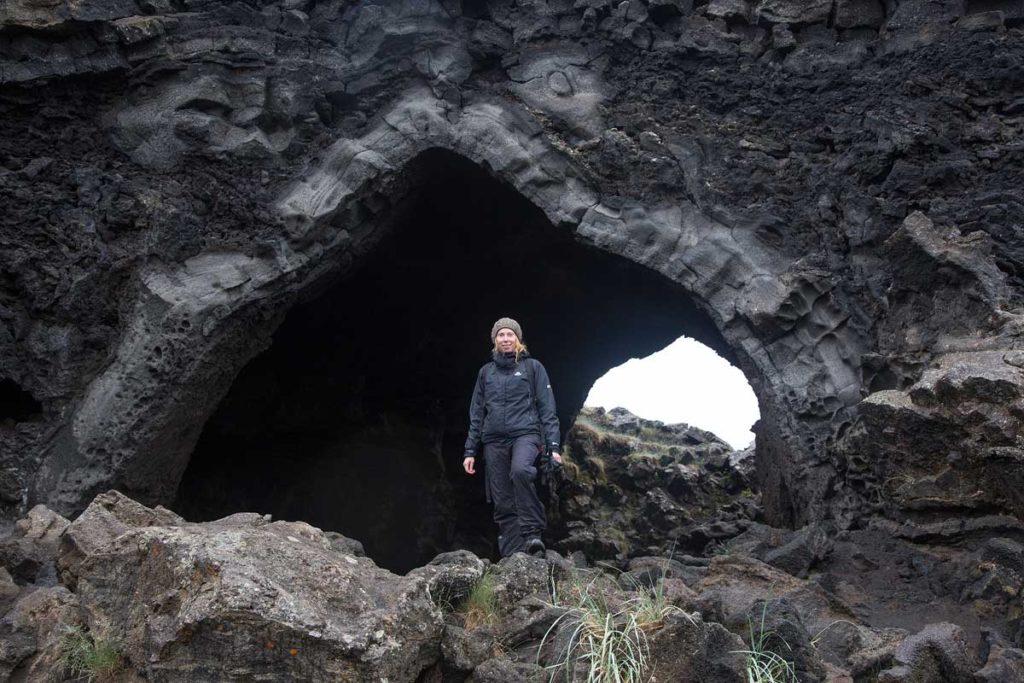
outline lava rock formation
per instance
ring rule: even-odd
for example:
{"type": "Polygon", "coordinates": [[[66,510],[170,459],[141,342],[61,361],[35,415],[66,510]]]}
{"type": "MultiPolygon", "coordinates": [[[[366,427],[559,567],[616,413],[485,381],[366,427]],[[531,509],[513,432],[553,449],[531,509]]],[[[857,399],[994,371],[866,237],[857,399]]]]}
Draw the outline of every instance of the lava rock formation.
{"type": "MultiPolygon", "coordinates": [[[[49,3],[9,0],[0,9],[0,516],[10,524],[39,504],[70,518],[112,487],[147,505],[168,504],[200,520],[242,510],[312,518],[326,529],[363,514],[359,536],[392,567],[410,568],[443,549],[466,546],[487,555],[487,508],[456,469],[472,372],[488,352],[484,332],[498,315],[515,314],[553,379],[564,427],[570,426],[592,381],[625,358],[646,354],[685,333],[710,345],[743,370],[759,400],[755,478],[765,523],[805,535],[744,545],[803,573],[825,560],[820,534],[880,534],[940,558],[962,558],[971,583],[944,586],[964,606],[980,595],[1008,600],[994,612],[976,615],[996,634],[974,652],[1006,655],[985,675],[997,676],[1023,641],[1013,565],[1024,534],[1024,317],[1024,162],[1024,8],[1011,0],[361,0],[88,0],[49,3]]],[[[956,629],[936,625],[883,659],[891,681],[929,671],[983,671],[962,657],[922,663],[923,654],[959,648],[956,629]]],[[[930,560],[907,564],[908,582],[930,581],[930,560]]],[[[72,598],[51,591],[50,614],[66,613],[72,598]]]]}
{"type": "MultiPolygon", "coordinates": [[[[554,376],[562,379],[563,419],[572,416],[588,383],[614,362],[684,330],[707,341],[743,368],[762,406],[757,445],[765,514],[776,525],[834,519],[847,528],[879,514],[908,524],[987,513],[1020,516],[1019,396],[1020,212],[1020,10],[1013,4],[898,2],[579,3],[450,2],[146,3],[96,1],[64,6],[9,2],[0,18],[3,137],[2,367],[4,416],[2,497],[11,518],[39,501],[71,514],[110,485],[151,504],[172,501],[206,424],[247,362],[269,346],[287,311],[357,274],[390,238],[415,248],[419,208],[444,178],[490,177],[531,205],[533,228],[583,259],[588,247],[644,267],[662,285],[665,320],[627,336],[629,349],[601,350],[586,326],[612,336],[635,319],[602,314],[570,257],[551,245],[530,257],[500,222],[490,239],[506,243],[496,267],[525,262],[519,284],[558,311],[526,319],[554,376]],[[884,426],[913,419],[925,426],[890,439],[884,426]],[[902,484],[910,480],[942,480],[943,496],[902,484]]],[[[450,318],[430,325],[438,340],[411,353],[420,365],[484,328],[504,299],[487,297],[490,250],[449,235],[448,255],[405,281],[404,290],[461,291],[450,318]]],[[[459,415],[453,387],[424,390],[418,400],[437,403],[436,413],[459,415]]],[[[405,315],[404,304],[362,293],[388,317],[405,315]]],[[[475,184],[446,201],[468,211],[475,184]]],[[[655,305],[649,295],[617,285],[635,305],[655,305]]],[[[443,440],[458,440],[454,418],[443,440]]]]}

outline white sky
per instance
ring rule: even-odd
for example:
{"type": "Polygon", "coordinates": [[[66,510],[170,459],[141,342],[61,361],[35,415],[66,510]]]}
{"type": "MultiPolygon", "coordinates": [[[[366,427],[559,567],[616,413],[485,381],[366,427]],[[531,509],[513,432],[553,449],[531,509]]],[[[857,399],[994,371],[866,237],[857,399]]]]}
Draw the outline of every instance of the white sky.
{"type": "Polygon", "coordinates": [[[609,371],[594,384],[585,402],[586,406],[623,407],[641,417],[671,424],[683,422],[714,433],[737,449],[746,447],[755,437],[749,429],[759,417],[757,401],[742,372],[709,348],[690,338],[682,337],[660,351],[642,359],[632,359],[609,371]]]}

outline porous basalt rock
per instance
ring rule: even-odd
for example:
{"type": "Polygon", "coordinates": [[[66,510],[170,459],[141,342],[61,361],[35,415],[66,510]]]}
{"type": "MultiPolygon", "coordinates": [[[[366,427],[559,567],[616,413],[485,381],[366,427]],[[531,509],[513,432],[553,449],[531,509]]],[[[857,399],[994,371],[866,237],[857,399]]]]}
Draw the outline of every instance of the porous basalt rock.
{"type": "Polygon", "coordinates": [[[743,640],[716,623],[705,624],[699,615],[693,616],[674,612],[666,618],[663,627],[653,635],[649,643],[652,655],[650,669],[651,680],[673,680],[682,683],[697,683],[701,681],[731,680],[739,673],[742,677],[743,670],[740,653],[744,647],[743,640]]]}
{"type": "Polygon", "coordinates": [[[61,536],[68,527],[69,521],[42,505],[37,505],[22,519],[15,523],[13,531],[10,536],[0,541],[0,566],[6,567],[17,580],[22,583],[51,585],[56,583],[56,561],[59,541],[61,536]]]}
{"type": "Polygon", "coordinates": [[[899,683],[904,681],[929,680],[953,683],[973,681],[975,665],[968,650],[963,630],[952,624],[941,623],[928,625],[921,632],[906,638],[896,649],[894,655],[895,666],[879,673],[878,678],[882,683],[899,683]]]}
{"type": "MultiPolygon", "coordinates": [[[[1,18],[4,139],[5,240],[0,374],[31,394],[42,411],[0,433],[7,472],[0,493],[14,515],[23,501],[48,501],[59,512],[80,511],[95,492],[117,483],[150,502],[169,502],[203,424],[245,361],[263,348],[286,310],[328,278],[351,269],[377,244],[390,206],[415,188],[404,171],[427,148],[451,149],[508,183],[576,239],[655,270],[705,309],[750,379],[762,405],[758,450],[767,515],[778,524],[832,518],[849,525],[873,513],[914,514],[859,457],[857,443],[883,442],[868,412],[891,391],[905,391],[954,353],[1015,350],[1021,266],[1019,164],[1015,163],[1020,54],[1016,10],[1001,8],[1004,24],[959,3],[806,3],[626,3],[622,6],[423,2],[232,6],[214,2],[188,7],[98,0],[73,6],[8,3],[1,18]]],[[[1001,437],[970,441],[982,428],[951,414],[965,433],[959,455],[969,461],[994,457],[1000,471],[1017,468],[1001,437]]],[[[1020,502],[998,486],[986,503],[1019,516],[1020,502]]],[[[964,489],[989,488],[973,466],[961,469],[964,489]]]]}
{"type": "Polygon", "coordinates": [[[567,441],[568,445],[565,481],[558,489],[558,516],[552,515],[550,532],[565,552],[580,550],[593,559],[622,561],[642,555],[702,552],[709,543],[719,543],[740,533],[761,516],[754,490],[757,486],[749,462],[714,434],[683,424],[670,425],[637,417],[625,409],[584,408],[579,414],[567,441]]]}
{"type": "MultiPolygon", "coordinates": [[[[552,266],[542,294],[555,298],[543,349],[552,376],[573,379],[559,400],[568,425],[593,380],[630,351],[598,353],[591,339],[635,328],[637,348],[690,327],[743,369],[760,401],[756,473],[766,522],[796,528],[826,521],[837,529],[934,545],[905,571],[920,578],[930,555],[977,551],[992,537],[1021,541],[1021,387],[1024,185],[1021,169],[1022,12],[1016,5],[927,1],[523,3],[418,0],[264,4],[91,1],[76,3],[6,3],[0,14],[0,368],[0,502],[9,521],[41,502],[62,516],[81,512],[97,493],[117,485],[147,504],[172,503],[202,432],[244,366],[270,344],[289,312],[318,299],[344,308],[357,297],[316,299],[415,231],[421,199],[460,160],[531,205],[534,233],[500,251],[552,266]],[[599,253],[637,267],[667,287],[663,310],[679,311],[663,325],[619,302],[609,320],[598,320],[574,255],[599,253]],[[549,236],[542,255],[521,248],[549,236]]],[[[434,316],[430,344],[405,345],[394,361],[399,374],[436,364],[477,322],[499,316],[478,278],[450,298],[457,308],[434,316]]],[[[447,393],[415,375],[428,394],[409,399],[432,426],[419,445],[440,464],[462,441],[467,388],[447,393]]],[[[397,429],[355,374],[345,416],[383,415],[375,436],[397,429]]],[[[418,271],[404,289],[427,291],[461,268],[465,253],[418,271]]],[[[1010,569],[974,574],[967,594],[992,595],[1010,569]]],[[[702,545],[743,531],[728,520],[693,532],[702,545]]],[[[400,316],[406,300],[377,300],[378,287],[365,286],[366,307],[400,316]]],[[[88,552],[84,544],[67,554],[69,577],[88,552]]],[[[659,516],[677,514],[665,497],[649,501],[659,516]]],[[[462,356],[453,366],[473,368],[479,359],[462,356]]],[[[469,259],[496,258],[481,247],[469,259]]]]}
{"type": "MultiPolygon", "coordinates": [[[[1024,653],[987,625],[980,648],[967,640],[964,627],[931,621],[938,614],[964,618],[964,608],[943,591],[958,577],[968,586],[970,566],[996,563],[1010,571],[1019,564],[1019,545],[1008,539],[991,540],[973,556],[928,557],[909,543],[897,548],[876,538],[842,538],[805,580],[741,553],[751,539],[736,538],[715,557],[649,557],[633,559],[626,573],[579,567],[550,550],[546,559],[517,554],[492,565],[465,551],[444,554],[401,578],[346,550],[352,546],[303,523],[275,522],[250,512],[203,524],[187,523],[169,511],[146,508],[114,491],[100,496],[61,536],[62,586],[16,585],[0,570],[0,672],[20,671],[40,680],[61,675],[64,634],[70,628],[115,646],[122,680],[176,680],[184,676],[241,681],[255,675],[272,680],[345,676],[356,680],[383,675],[394,681],[457,680],[520,681],[564,670],[566,653],[579,646],[577,627],[581,620],[619,623],[631,613],[642,621],[649,656],[645,673],[660,680],[729,681],[743,677],[743,652],[757,638],[793,664],[801,680],[854,680],[879,673],[888,680],[995,680],[1018,671],[1024,653]],[[884,563],[899,573],[870,572],[884,563]],[[469,597],[486,577],[487,590],[469,597]],[[898,620],[907,628],[886,626],[898,620]]],[[[972,599],[969,610],[999,624],[991,594],[972,599]]],[[[53,547],[41,536],[39,548],[53,547]]]]}
{"type": "Polygon", "coordinates": [[[23,591],[0,617],[0,674],[7,680],[13,680],[15,672],[27,680],[52,680],[64,677],[61,642],[66,628],[83,627],[83,613],[74,594],[62,586],[35,588],[23,591]]]}
{"type": "Polygon", "coordinates": [[[166,511],[151,510],[113,492],[101,495],[67,530],[60,560],[63,581],[72,588],[91,625],[101,627],[130,667],[150,680],[210,679],[243,680],[258,676],[317,679],[330,678],[414,680],[437,659],[441,632],[440,616],[427,591],[428,581],[421,577],[401,578],[375,566],[371,560],[336,551],[321,530],[296,522],[271,522],[258,515],[241,515],[194,526],[166,511]]]}

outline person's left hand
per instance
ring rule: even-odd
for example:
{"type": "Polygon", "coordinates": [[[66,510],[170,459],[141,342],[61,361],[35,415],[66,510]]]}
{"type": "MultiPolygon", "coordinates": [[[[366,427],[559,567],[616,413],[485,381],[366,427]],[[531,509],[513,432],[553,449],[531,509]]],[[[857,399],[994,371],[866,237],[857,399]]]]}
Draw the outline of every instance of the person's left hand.
{"type": "Polygon", "coordinates": [[[554,461],[559,465],[563,464],[561,456],[559,453],[552,451],[551,456],[554,461]]]}

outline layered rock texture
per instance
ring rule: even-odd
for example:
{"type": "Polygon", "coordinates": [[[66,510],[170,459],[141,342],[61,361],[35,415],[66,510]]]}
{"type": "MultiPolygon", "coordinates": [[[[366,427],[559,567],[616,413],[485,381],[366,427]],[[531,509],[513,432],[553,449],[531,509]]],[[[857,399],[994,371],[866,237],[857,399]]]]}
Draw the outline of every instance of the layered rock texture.
{"type": "MultiPolygon", "coordinates": [[[[970,585],[942,584],[978,613],[964,629],[994,628],[981,653],[1008,653],[984,675],[999,681],[1020,645],[1018,548],[1024,539],[1022,279],[1024,272],[1021,129],[1024,124],[1024,9],[1010,0],[625,0],[443,0],[226,2],[218,0],[7,1],[0,11],[0,501],[10,523],[40,503],[69,518],[108,488],[209,521],[237,511],[272,513],[358,538],[392,568],[407,570],[452,547],[488,554],[491,533],[481,487],[467,487],[458,470],[468,392],[495,317],[512,313],[554,380],[563,425],[570,425],[595,378],[624,359],[649,353],[685,332],[710,345],[744,370],[761,404],[755,459],[764,522],[806,535],[756,551],[808,576],[825,556],[820,536],[877,534],[942,562],[962,560],[970,585]]],[[[960,653],[957,630],[937,623],[885,661],[887,681],[981,671],[960,653]]],[[[39,573],[31,544],[59,532],[60,521],[41,517],[22,524],[11,576],[39,573]]],[[[74,602],[67,588],[50,587],[20,612],[59,620],[74,602]]],[[[905,569],[913,586],[933,575],[926,557],[905,569]]],[[[157,539],[173,552],[188,534],[181,525],[157,539]]],[[[274,534],[256,526],[224,534],[274,534]]],[[[170,561],[167,581],[185,581],[170,561]]]]}
{"type": "MultiPolygon", "coordinates": [[[[144,3],[91,1],[72,5],[7,2],[0,20],[3,141],[2,385],[4,474],[0,489],[10,517],[42,500],[69,514],[113,484],[148,502],[171,502],[204,427],[245,363],[269,345],[285,314],[299,301],[319,300],[322,311],[352,308],[352,345],[373,349],[373,340],[422,334],[430,344],[400,344],[399,358],[339,352],[348,394],[376,366],[402,377],[431,362],[447,377],[409,399],[372,406],[375,414],[435,411],[424,448],[454,454],[474,362],[461,348],[525,287],[544,301],[521,312],[558,385],[566,424],[592,380],[613,363],[684,331],[704,339],[744,369],[762,405],[757,452],[767,518],[778,524],[834,519],[845,528],[879,514],[907,523],[1021,513],[1019,436],[1020,170],[1020,9],[1014,3],[908,2],[468,2],[144,3]],[[396,249],[405,301],[372,289],[344,290],[345,277],[396,249]],[[605,253],[645,272],[602,278],[623,302],[605,309],[587,293],[582,263],[603,274],[605,253]],[[411,266],[420,247],[441,244],[427,271],[411,266]],[[459,295],[416,316],[421,294],[459,295]],[[410,324],[389,325],[360,305],[410,324]],[[629,313],[641,298],[649,309],[636,320],[629,313]]],[[[277,425],[282,412],[250,415],[277,425]]]]}
{"type": "MultiPolygon", "coordinates": [[[[570,434],[566,480],[557,490],[559,515],[553,529],[559,548],[578,563],[597,558],[628,569],[631,576],[646,580],[669,573],[701,597],[688,604],[709,621],[721,623],[749,640],[747,618],[764,616],[772,630],[791,647],[780,646],[803,680],[910,681],[989,680],[994,674],[972,674],[1000,642],[1020,644],[1024,633],[1021,588],[1024,584],[1023,549],[1016,520],[985,517],[923,528],[876,518],[864,529],[842,531],[834,520],[815,523],[794,531],[764,525],[756,489],[753,449],[734,451],[712,434],[684,425],[670,425],[642,419],[621,408],[610,410],[584,408],[570,434]]],[[[992,670],[1012,681],[1023,676],[1015,652],[992,662],[992,670]]]]}

